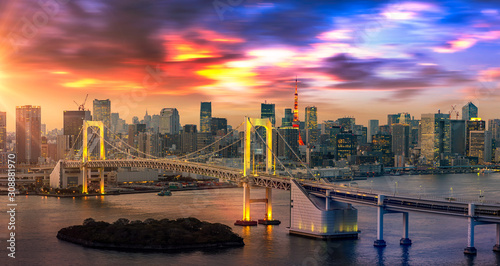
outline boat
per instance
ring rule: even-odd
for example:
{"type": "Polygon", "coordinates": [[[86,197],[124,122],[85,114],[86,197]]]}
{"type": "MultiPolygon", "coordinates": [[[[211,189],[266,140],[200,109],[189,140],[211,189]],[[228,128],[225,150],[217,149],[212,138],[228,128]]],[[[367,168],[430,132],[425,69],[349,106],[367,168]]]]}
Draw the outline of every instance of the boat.
{"type": "Polygon", "coordinates": [[[172,194],[170,190],[166,190],[164,189],[157,194],[159,196],[171,196],[172,194]]]}

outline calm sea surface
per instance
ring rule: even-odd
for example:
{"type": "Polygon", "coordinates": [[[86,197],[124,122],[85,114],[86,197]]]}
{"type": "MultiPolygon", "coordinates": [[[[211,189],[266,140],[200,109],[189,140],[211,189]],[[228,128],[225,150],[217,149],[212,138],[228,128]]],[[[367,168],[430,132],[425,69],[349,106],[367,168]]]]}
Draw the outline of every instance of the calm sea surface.
{"type": "MultiPolygon", "coordinates": [[[[361,232],[358,240],[323,241],[288,235],[286,227],[289,223],[289,192],[273,190],[274,217],[282,221],[280,226],[233,227],[234,220],[241,219],[242,209],[242,188],[231,189],[173,192],[172,197],[160,197],[155,194],[139,194],[99,197],[77,198],[58,198],[35,196],[21,196],[17,198],[16,229],[16,259],[10,259],[7,255],[7,227],[8,217],[4,210],[0,215],[0,232],[3,246],[0,250],[0,265],[235,265],[500,265],[500,255],[492,251],[496,233],[494,225],[477,225],[475,245],[479,253],[474,257],[463,255],[467,242],[467,220],[462,218],[410,212],[410,237],[414,244],[410,247],[400,247],[399,242],[402,232],[402,214],[386,214],[384,236],[388,247],[381,249],[373,247],[376,234],[376,208],[358,206],[358,226],[361,232]],[[244,237],[245,247],[220,250],[195,251],[172,253],[133,253],[92,249],[61,241],[55,237],[60,228],[83,223],[83,219],[90,218],[111,222],[123,217],[132,220],[174,218],[190,216],[212,222],[217,222],[232,226],[235,232],[244,237]]],[[[402,193],[449,196],[477,199],[481,193],[487,200],[500,202],[500,173],[480,175],[473,174],[378,177],[356,182],[360,188],[383,191],[387,194],[402,193]]],[[[252,218],[258,219],[264,217],[264,204],[252,204],[252,218]]],[[[265,197],[265,190],[260,188],[251,189],[252,198],[265,197]]],[[[2,196],[2,209],[7,210],[7,196],[2,196]]]]}

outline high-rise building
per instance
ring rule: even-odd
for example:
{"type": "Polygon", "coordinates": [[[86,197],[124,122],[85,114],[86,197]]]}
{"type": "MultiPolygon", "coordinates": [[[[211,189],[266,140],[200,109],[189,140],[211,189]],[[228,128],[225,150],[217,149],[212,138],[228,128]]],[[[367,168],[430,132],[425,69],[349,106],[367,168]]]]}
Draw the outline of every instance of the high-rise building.
{"type": "Polygon", "coordinates": [[[335,160],[346,159],[351,155],[355,155],[356,154],[357,142],[357,136],[351,133],[347,133],[343,132],[345,133],[340,133],[336,135],[335,142],[335,160]]]}
{"type": "Polygon", "coordinates": [[[152,118],[151,115],[148,114],[147,109],[144,117],[144,121],[143,119],[142,123],[147,125],[145,126],[149,129],[151,126],[151,122],[152,118]]]}
{"type": "Polygon", "coordinates": [[[284,111],[284,117],[282,119],[282,123],[281,127],[283,128],[292,127],[293,117],[293,113],[291,108],[285,108],[284,111]]]}
{"type": "Polygon", "coordinates": [[[470,131],[469,134],[470,143],[469,152],[469,157],[477,157],[479,164],[489,163],[492,159],[492,146],[491,131],[470,131]]]}
{"type": "Polygon", "coordinates": [[[200,133],[207,133],[211,131],[211,125],[210,120],[212,116],[212,113],[211,102],[201,102],[200,115],[200,133]]]}
{"type": "Polygon", "coordinates": [[[372,136],[378,134],[379,132],[379,120],[369,120],[368,130],[367,141],[370,143],[372,143],[372,136]]]}
{"type": "Polygon", "coordinates": [[[394,155],[392,151],[392,135],[377,134],[373,136],[372,141],[373,146],[372,151],[380,153],[381,160],[381,164],[387,167],[393,167],[394,165],[394,155]]]}
{"type": "Polygon", "coordinates": [[[466,120],[467,121],[471,119],[472,118],[474,118],[478,117],[478,109],[472,102],[468,102],[462,109],[462,120],[466,120]]]}
{"type": "Polygon", "coordinates": [[[290,160],[294,160],[294,161],[298,160],[294,154],[298,154],[299,149],[298,134],[298,129],[290,127],[283,127],[278,129],[279,134],[284,138],[281,138],[278,134],[272,139],[276,139],[276,146],[277,154],[279,157],[283,157],[290,160]]]}
{"type": "Polygon", "coordinates": [[[317,118],[317,107],[313,106],[309,106],[305,108],[305,122],[306,136],[306,140],[307,144],[313,143],[317,143],[318,141],[319,134],[317,118]]]}
{"type": "Polygon", "coordinates": [[[494,141],[497,147],[499,147],[500,145],[500,119],[491,119],[489,120],[488,121],[488,132],[489,130],[492,134],[492,138],[494,141]]]}
{"type": "Polygon", "coordinates": [[[450,141],[451,149],[451,153],[454,154],[458,154],[464,156],[465,156],[466,152],[466,121],[464,120],[450,120],[450,124],[451,136],[450,141]]]}
{"type": "Polygon", "coordinates": [[[354,129],[355,122],[355,118],[347,117],[343,117],[345,118],[340,118],[338,119],[338,123],[341,127],[343,132],[352,132],[354,129]]]}
{"type": "Polygon", "coordinates": [[[397,114],[389,114],[388,116],[388,120],[387,125],[398,124],[409,124],[409,122],[411,119],[411,117],[409,113],[399,113],[397,114]]]}
{"type": "Polygon", "coordinates": [[[63,134],[68,136],[69,142],[69,147],[75,150],[80,150],[82,146],[83,132],[82,133],[83,122],[86,120],[92,120],[90,111],[63,111],[63,134]]]}
{"type": "Polygon", "coordinates": [[[160,113],[159,129],[159,133],[164,134],[179,134],[180,130],[180,119],[179,114],[176,108],[163,108],[160,113]]]}
{"type": "Polygon", "coordinates": [[[409,125],[405,124],[399,124],[393,124],[391,125],[392,139],[392,152],[396,155],[400,155],[404,157],[404,158],[408,158],[409,156],[409,125]]]}
{"type": "Polygon", "coordinates": [[[111,129],[111,104],[109,99],[104,100],[100,100],[96,99],[93,102],[93,121],[102,121],[105,127],[106,128],[111,129]]]}
{"type": "Polygon", "coordinates": [[[275,104],[261,103],[261,118],[269,118],[273,126],[274,127],[276,123],[275,112],[275,104]]]}
{"type": "Polygon", "coordinates": [[[36,164],[41,154],[41,108],[38,106],[25,105],[27,106],[20,106],[16,107],[16,145],[17,159],[19,163],[36,164]]]}
{"type": "Polygon", "coordinates": [[[429,161],[435,162],[439,162],[443,154],[448,154],[451,152],[450,139],[451,135],[450,124],[450,115],[448,114],[436,113],[438,114],[422,114],[421,119],[421,154],[429,161]]]}
{"type": "Polygon", "coordinates": [[[184,125],[182,134],[181,135],[181,152],[184,153],[189,153],[193,152],[197,150],[197,130],[196,125],[186,124],[188,125],[184,125]]]}
{"type": "Polygon", "coordinates": [[[120,118],[119,115],[119,113],[111,113],[110,118],[111,127],[110,128],[112,132],[117,133],[118,133],[118,122],[120,118]]]}
{"type": "Polygon", "coordinates": [[[6,151],[6,147],[7,139],[6,141],[7,136],[6,125],[6,112],[0,112],[0,152],[4,152],[6,151]]]}
{"type": "Polygon", "coordinates": [[[469,119],[471,120],[466,120],[466,155],[471,157],[470,152],[470,132],[473,131],[485,131],[486,129],[486,123],[481,118],[473,117],[469,119]]]}
{"type": "Polygon", "coordinates": [[[226,135],[227,133],[227,119],[225,118],[220,118],[212,117],[211,120],[211,131],[212,135],[226,135]]]}

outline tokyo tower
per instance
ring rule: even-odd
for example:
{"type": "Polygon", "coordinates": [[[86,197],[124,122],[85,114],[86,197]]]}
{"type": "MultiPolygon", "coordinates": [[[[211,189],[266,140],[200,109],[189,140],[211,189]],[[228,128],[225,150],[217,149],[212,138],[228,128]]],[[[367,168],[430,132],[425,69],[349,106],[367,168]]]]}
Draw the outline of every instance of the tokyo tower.
{"type": "Polygon", "coordinates": [[[300,145],[304,145],[304,143],[301,136],[300,129],[300,123],[298,113],[298,94],[297,85],[298,81],[296,76],[296,83],[294,99],[294,106],[292,127],[297,129],[299,134],[298,137],[298,144],[300,145]]]}

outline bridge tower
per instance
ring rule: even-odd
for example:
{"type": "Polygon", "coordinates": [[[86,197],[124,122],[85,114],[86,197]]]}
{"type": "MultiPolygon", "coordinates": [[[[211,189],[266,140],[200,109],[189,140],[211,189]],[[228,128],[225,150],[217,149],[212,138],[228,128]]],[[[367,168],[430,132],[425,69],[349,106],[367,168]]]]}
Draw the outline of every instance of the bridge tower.
{"type": "MultiPolygon", "coordinates": [[[[84,121],[83,130],[83,144],[82,163],[81,170],[83,177],[82,193],[88,193],[88,177],[90,174],[91,170],[88,166],[88,162],[90,161],[89,157],[88,146],[88,127],[96,127],[99,129],[100,143],[100,160],[106,160],[105,154],[104,133],[104,125],[102,121],[84,121]]],[[[100,193],[104,195],[104,168],[100,167],[98,170],[100,181],[100,193]]]]}
{"type": "Polygon", "coordinates": [[[262,202],[266,204],[266,211],[265,218],[257,221],[258,223],[271,225],[280,224],[279,220],[273,220],[272,215],[272,188],[266,187],[266,199],[250,199],[250,190],[249,177],[252,169],[251,166],[251,136],[252,128],[259,126],[266,128],[266,173],[271,174],[273,169],[272,133],[272,129],[273,129],[271,121],[267,118],[263,119],[245,117],[244,128],[245,126],[244,139],[244,150],[243,175],[245,180],[243,183],[244,194],[243,201],[243,219],[235,222],[235,225],[250,226],[258,225],[256,221],[251,220],[250,211],[250,203],[262,202]]]}

